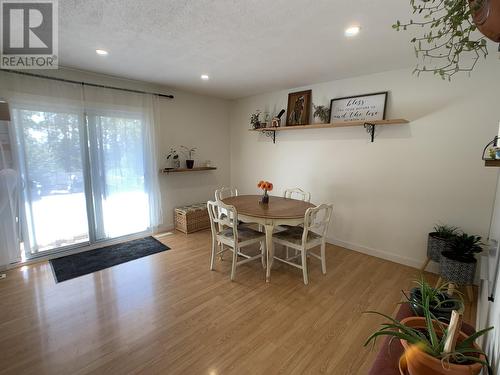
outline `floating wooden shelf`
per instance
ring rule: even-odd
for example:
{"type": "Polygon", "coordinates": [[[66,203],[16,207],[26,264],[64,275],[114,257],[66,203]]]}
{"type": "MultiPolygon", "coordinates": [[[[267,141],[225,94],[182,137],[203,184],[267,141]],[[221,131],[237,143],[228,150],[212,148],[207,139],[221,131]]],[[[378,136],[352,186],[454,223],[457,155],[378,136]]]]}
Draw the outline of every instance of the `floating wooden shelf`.
{"type": "Polygon", "coordinates": [[[488,167],[500,167],[500,160],[485,160],[485,166],[488,167]]]}
{"type": "Polygon", "coordinates": [[[372,141],[373,143],[375,126],[384,125],[399,125],[409,123],[409,121],[405,119],[387,119],[389,120],[359,121],[343,122],[339,122],[324,124],[314,124],[306,125],[274,127],[270,127],[255,129],[250,129],[248,131],[261,132],[273,137],[273,144],[275,141],[275,132],[278,131],[303,130],[308,129],[319,129],[336,128],[345,127],[360,126],[364,126],[371,135],[372,141]]]}
{"type": "Polygon", "coordinates": [[[189,172],[204,171],[215,170],[218,168],[214,167],[195,167],[191,169],[184,168],[170,169],[163,169],[162,168],[161,173],[166,174],[174,173],[189,172]]]}

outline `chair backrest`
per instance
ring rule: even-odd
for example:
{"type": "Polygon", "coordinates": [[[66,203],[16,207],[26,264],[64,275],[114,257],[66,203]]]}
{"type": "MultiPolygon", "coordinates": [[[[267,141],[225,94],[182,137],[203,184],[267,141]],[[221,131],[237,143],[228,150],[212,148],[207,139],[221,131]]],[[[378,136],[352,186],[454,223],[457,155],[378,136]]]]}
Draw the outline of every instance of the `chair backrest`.
{"type": "Polygon", "coordinates": [[[299,188],[289,188],[284,190],[284,198],[295,199],[310,202],[311,196],[311,194],[299,188]]]}
{"type": "Polygon", "coordinates": [[[311,231],[321,236],[324,240],[326,236],[329,225],[331,218],[333,209],[333,205],[329,204],[322,204],[312,208],[307,209],[305,214],[304,221],[303,243],[307,240],[307,236],[309,231],[311,231]]]}
{"type": "Polygon", "coordinates": [[[216,201],[220,201],[226,198],[237,196],[238,196],[238,191],[236,188],[230,187],[221,187],[215,191],[215,199],[216,201]]]}
{"type": "Polygon", "coordinates": [[[226,227],[231,228],[233,233],[233,240],[237,242],[237,236],[238,216],[235,206],[227,205],[220,201],[207,201],[207,207],[209,215],[212,233],[214,238],[226,227]],[[222,211],[224,211],[224,215],[219,214],[222,211]]]}

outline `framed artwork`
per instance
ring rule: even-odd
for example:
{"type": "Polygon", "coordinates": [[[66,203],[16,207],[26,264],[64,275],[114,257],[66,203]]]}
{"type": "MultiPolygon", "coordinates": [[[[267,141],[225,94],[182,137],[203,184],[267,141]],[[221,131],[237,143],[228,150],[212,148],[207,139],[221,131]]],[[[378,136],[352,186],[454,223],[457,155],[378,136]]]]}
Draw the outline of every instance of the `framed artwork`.
{"type": "Polygon", "coordinates": [[[286,121],[286,125],[289,126],[304,125],[309,124],[310,117],[311,101],[311,90],[304,91],[291,93],[288,96],[287,117],[286,121]]]}
{"type": "Polygon", "coordinates": [[[385,112],[388,92],[380,92],[378,93],[368,94],[346,97],[332,99],[330,109],[330,123],[340,122],[361,121],[385,120],[385,112]]]}

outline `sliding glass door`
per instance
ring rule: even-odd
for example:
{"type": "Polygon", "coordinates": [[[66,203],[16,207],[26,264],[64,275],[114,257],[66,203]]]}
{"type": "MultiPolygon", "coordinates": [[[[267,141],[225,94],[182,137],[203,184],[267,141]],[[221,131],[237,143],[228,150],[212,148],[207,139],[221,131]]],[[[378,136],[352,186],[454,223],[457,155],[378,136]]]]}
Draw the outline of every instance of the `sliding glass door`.
{"type": "Polygon", "coordinates": [[[94,217],[96,225],[96,240],[102,240],[145,231],[150,227],[148,194],[146,188],[146,177],[143,123],[139,114],[106,113],[108,114],[88,114],[88,125],[90,145],[90,165],[94,206],[94,217]]]}
{"type": "Polygon", "coordinates": [[[23,195],[24,216],[22,221],[25,253],[29,257],[69,247],[84,246],[96,242],[146,231],[151,227],[149,200],[146,177],[147,171],[144,121],[140,113],[119,113],[102,111],[89,113],[56,112],[14,108],[20,161],[24,184],[23,195]]]}
{"type": "Polygon", "coordinates": [[[24,215],[22,219],[23,227],[24,247],[32,254],[42,251],[89,242],[89,231],[84,176],[84,135],[83,118],[79,113],[43,111],[19,108],[13,111],[16,125],[20,151],[19,158],[23,181],[23,191],[24,215]]]}

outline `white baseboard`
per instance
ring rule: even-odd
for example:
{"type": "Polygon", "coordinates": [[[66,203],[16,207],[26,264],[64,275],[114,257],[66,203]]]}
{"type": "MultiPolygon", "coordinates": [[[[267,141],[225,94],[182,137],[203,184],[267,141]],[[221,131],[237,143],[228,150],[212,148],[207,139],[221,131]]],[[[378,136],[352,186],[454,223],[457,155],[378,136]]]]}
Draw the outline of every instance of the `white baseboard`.
{"type": "MultiPolygon", "coordinates": [[[[416,259],[398,255],[393,253],[360,245],[347,242],[330,237],[326,239],[330,243],[344,248],[362,253],[368,255],[383,259],[408,266],[413,268],[420,269],[426,259],[416,259]]],[[[426,271],[438,274],[438,265],[431,262],[426,269],[426,271]]]]}

